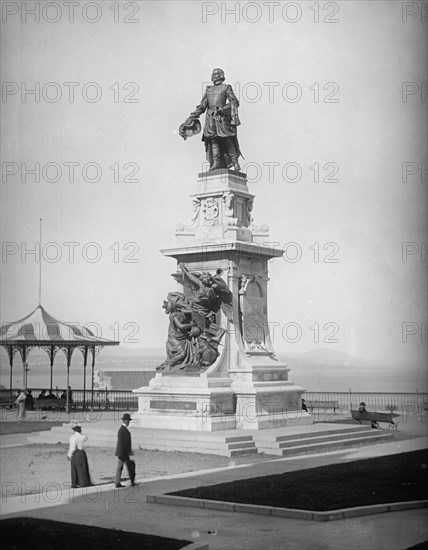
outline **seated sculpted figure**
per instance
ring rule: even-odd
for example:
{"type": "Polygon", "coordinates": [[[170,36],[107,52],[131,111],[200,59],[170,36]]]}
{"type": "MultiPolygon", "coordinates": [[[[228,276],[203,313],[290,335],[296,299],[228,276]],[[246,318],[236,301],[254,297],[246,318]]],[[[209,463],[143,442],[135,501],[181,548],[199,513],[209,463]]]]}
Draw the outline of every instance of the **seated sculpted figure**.
{"type": "Polygon", "coordinates": [[[188,365],[197,363],[197,356],[195,352],[195,343],[194,339],[201,334],[200,330],[191,319],[191,310],[185,309],[186,302],[183,294],[178,292],[170,292],[164,304],[165,313],[169,315],[168,339],[166,344],[167,358],[162,365],[158,366],[156,370],[168,371],[175,370],[179,366],[182,368],[188,365]]]}

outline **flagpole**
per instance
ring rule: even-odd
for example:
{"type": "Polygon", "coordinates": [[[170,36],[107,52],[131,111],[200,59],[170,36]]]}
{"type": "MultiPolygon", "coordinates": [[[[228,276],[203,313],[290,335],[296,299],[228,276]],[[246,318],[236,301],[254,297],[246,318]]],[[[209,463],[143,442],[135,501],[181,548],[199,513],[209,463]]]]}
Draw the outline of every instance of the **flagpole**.
{"type": "Polygon", "coordinates": [[[41,301],[42,275],[42,218],[40,218],[39,221],[39,273],[39,306],[41,305],[41,301]]]}

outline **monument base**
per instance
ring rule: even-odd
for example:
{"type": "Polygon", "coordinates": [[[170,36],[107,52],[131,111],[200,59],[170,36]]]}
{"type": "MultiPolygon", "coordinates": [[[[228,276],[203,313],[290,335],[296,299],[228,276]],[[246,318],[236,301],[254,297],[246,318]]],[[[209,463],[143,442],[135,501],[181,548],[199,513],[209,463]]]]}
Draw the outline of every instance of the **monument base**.
{"type": "Polygon", "coordinates": [[[292,381],[288,381],[284,384],[261,388],[253,387],[248,389],[237,387],[234,388],[237,396],[236,425],[237,429],[248,430],[262,430],[292,426],[297,422],[301,425],[309,425],[313,423],[313,417],[296,405],[300,400],[304,389],[295,385],[292,381]]]}
{"type": "Polygon", "coordinates": [[[138,396],[139,405],[138,410],[133,416],[136,427],[149,428],[203,431],[231,430],[236,429],[236,418],[235,413],[236,405],[235,394],[231,387],[231,379],[224,377],[211,378],[202,376],[170,376],[163,374],[158,374],[150,381],[150,385],[133,390],[138,396]]]}
{"type": "Polygon", "coordinates": [[[291,381],[285,380],[271,382],[244,382],[240,376],[235,381],[229,377],[189,376],[170,376],[158,373],[155,378],[150,381],[150,385],[133,390],[138,396],[138,411],[132,415],[136,427],[143,428],[202,431],[209,432],[224,430],[261,430],[294,426],[297,422],[301,425],[313,424],[313,417],[302,410],[298,405],[305,390],[291,381]]]}

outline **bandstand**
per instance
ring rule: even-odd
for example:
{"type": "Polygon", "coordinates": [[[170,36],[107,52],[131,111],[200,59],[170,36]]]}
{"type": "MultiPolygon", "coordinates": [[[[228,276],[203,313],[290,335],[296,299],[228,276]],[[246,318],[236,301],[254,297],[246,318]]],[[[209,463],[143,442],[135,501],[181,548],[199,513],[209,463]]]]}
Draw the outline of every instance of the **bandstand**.
{"type": "MultiPolygon", "coordinates": [[[[24,387],[27,389],[28,358],[31,351],[35,348],[41,348],[48,354],[50,365],[50,388],[52,392],[53,378],[53,369],[55,357],[58,351],[63,351],[66,357],[67,377],[67,389],[69,385],[69,376],[71,361],[74,352],[77,348],[83,355],[83,383],[84,397],[86,393],[86,370],[89,358],[91,362],[92,375],[91,390],[91,399],[93,399],[94,391],[94,377],[95,359],[100,350],[105,346],[119,345],[119,342],[98,337],[90,330],[83,326],[60,321],[47,312],[42,306],[38,305],[30,314],[14,322],[3,323],[0,328],[0,346],[6,350],[9,358],[10,372],[10,391],[12,395],[12,376],[14,355],[18,352],[21,358],[24,370],[24,387]]],[[[66,413],[70,410],[69,395],[67,391],[66,406],[66,413]]]]}

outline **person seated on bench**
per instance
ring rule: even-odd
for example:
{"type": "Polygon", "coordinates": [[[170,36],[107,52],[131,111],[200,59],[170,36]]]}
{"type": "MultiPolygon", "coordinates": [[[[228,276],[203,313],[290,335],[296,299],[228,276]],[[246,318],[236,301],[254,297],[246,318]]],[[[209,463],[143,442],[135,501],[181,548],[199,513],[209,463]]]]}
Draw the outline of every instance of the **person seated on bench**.
{"type": "Polygon", "coordinates": [[[55,399],[55,400],[57,399],[56,395],[51,392],[53,391],[50,391],[47,397],[47,399],[55,399]]]}
{"type": "Polygon", "coordinates": [[[364,402],[362,402],[359,404],[359,408],[358,411],[361,412],[367,412],[366,407],[365,409],[366,405],[364,402]]]}
{"type": "Polygon", "coordinates": [[[47,397],[46,392],[48,391],[45,389],[39,394],[38,399],[46,399],[47,397]]]}
{"type": "MultiPolygon", "coordinates": [[[[358,411],[361,413],[368,413],[368,411],[366,409],[366,404],[363,402],[362,401],[359,405],[359,407],[358,411]]],[[[372,420],[371,423],[371,427],[374,428],[379,428],[378,422],[376,420],[372,420]]]]}
{"type": "Polygon", "coordinates": [[[302,400],[301,407],[303,411],[308,412],[308,409],[304,398],[302,398],[302,400]]]}

